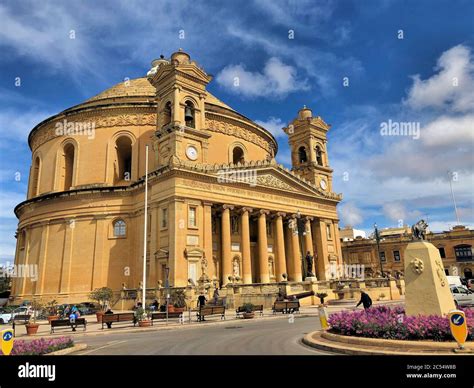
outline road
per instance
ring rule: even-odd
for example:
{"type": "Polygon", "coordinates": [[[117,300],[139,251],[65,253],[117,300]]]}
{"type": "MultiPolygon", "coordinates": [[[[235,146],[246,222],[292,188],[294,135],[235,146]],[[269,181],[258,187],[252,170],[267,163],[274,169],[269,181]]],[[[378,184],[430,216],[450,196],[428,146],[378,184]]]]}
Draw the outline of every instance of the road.
{"type": "Polygon", "coordinates": [[[292,324],[287,318],[267,319],[255,319],[251,321],[235,321],[213,325],[204,323],[202,327],[192,328],[181,327],[176,329],[151,331],[144,333],[130,333],[122,332],[117,328],[117,333],[104,335],[85,336],[77,339],[76,343],[88,343],[87,349],[74,354],[78,355],[238,355],[320,355],[328,353],[309,348],[301,343],[301,338],[309,332],[320,329],[319,319],[315,317],[296,316],[292,324]]]}

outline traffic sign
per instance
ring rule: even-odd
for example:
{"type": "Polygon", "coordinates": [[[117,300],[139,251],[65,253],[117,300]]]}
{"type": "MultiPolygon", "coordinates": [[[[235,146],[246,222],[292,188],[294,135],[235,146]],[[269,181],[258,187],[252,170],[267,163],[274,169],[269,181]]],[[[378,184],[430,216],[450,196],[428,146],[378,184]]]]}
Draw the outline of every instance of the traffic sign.
{"type": "Polygon", "coordinates": [[[448,315],[448,320],[449,318],[451,332],[458,345],[462,348],[467,339],[468,331],[466,319],[464,311],[458,310],[451,310],[448,315]]]}
{"type": "Polygon", "coordinates": [[[321,325],[321,326],[323,330],[327,330],[329,327],[328,321],[327,318],[327,312],[326,308],[322,305],[318,307],[318,312],[321,325]]]}
{"type": "Polygon", "coordinates": [[[1,332],[1,348],[3,355],[9,355],[12,350],[13,346],[14,339],[13,334],[13,330],[11,329],[6,329],[1,332]]]}

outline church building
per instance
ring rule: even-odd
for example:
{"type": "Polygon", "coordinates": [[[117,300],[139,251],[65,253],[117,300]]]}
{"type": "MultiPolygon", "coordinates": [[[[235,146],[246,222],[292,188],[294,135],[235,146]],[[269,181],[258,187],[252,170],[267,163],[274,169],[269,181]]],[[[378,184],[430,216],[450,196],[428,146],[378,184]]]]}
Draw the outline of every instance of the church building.
{"type": "Polygon", "coordinates": [[[15,214],[19,218],[15,265],[37,265],[38,279],[14,278],[12,294],[16,302],[34,298],[55,299],[62,303],[86,301],[92,289],[107,286],[118,292],[123,288],[138,288],[143,277],[145,179],[146,145],[149,149],[148,165],[147,288],[156,288],[168,281],[172,287],[184,287],[198,283],[204,276],[219,287],[234,283],[250,284],[293,283],[328,279],[330,264],[343,264],[336,207],[343,197],[333,192],[332,175],[327,149],[327,133],[330,126],[307,107],[302,108],[284,130],[290,144],[292,165],[290,170],[275,162],[278,146],[271,133],[213,96],[206,88],[212,78],[181,49],[166,58],[155,59],[146,77],[122,82],[83,102],[45,120],[32,129],[28,139],[32,157],[27,199],[15,207],[15,214]],[[308,251],[315,258],[310,272],[305,257],[308,251]]]}

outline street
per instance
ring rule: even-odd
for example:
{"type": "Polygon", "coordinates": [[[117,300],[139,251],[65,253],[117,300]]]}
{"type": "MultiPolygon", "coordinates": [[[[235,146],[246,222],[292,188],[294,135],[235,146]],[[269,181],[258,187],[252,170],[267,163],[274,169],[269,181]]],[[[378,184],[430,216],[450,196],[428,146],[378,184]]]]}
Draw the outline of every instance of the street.
{"type": "Polygon", "coordinates": [[[255,319],[251,321],[233,321],[228,323],[214,324],[204,324],[203,327],[189,328],[184,327],[168,330],[161,330],[143,333],[132,333],[122,332],[118,327],[115,334],[85,336],[75,341],[78,343],[87,343],[88,348],[74,354],[79,355],[238,355],[320,355],[329,353],[317,351],[302,344],[300,339],[309,332],[320,329],[319,319],[315,317],[295,316],[293,324],[288,318],[270,319],[255,319]]]}

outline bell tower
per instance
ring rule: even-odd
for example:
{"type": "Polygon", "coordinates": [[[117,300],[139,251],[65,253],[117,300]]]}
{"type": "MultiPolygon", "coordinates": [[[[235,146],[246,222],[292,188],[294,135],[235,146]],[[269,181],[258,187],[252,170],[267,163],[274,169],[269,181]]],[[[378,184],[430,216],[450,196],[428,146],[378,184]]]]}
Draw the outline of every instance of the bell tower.
{"type": "Polygon", "coordinates": [[[292,170],[305,179],[310,181],[315,184],[324,191],[332,191],[332,174],[333,170],[329,167],[329,163],[327,153],[327,132],[331,126],[323,121],[321,117],[313,117],[312,110],[304,106],[298,113],[298,117],[291,122],[287,127],[283,129],[288,136],[289,143],[291,151],[292,165],[292,170]]]}
{"type": "Polygon", "coordinates": [[[168,164],[170,158],[174,156],[182,160],[200,163],[207,163],[207,153],[209,133],[204,130],[205,124],[205,109],[206,87],[213,77],[204,72],[190,57],[186,52],[180,50],[172,54],[170,59],[166,59],[162,56],[152,62],[152,67],[147,74],[148,81],[156,88],[157,114],[157,125],[155,136],[154,148],[157,155],[157,167],[168,164]]]}

